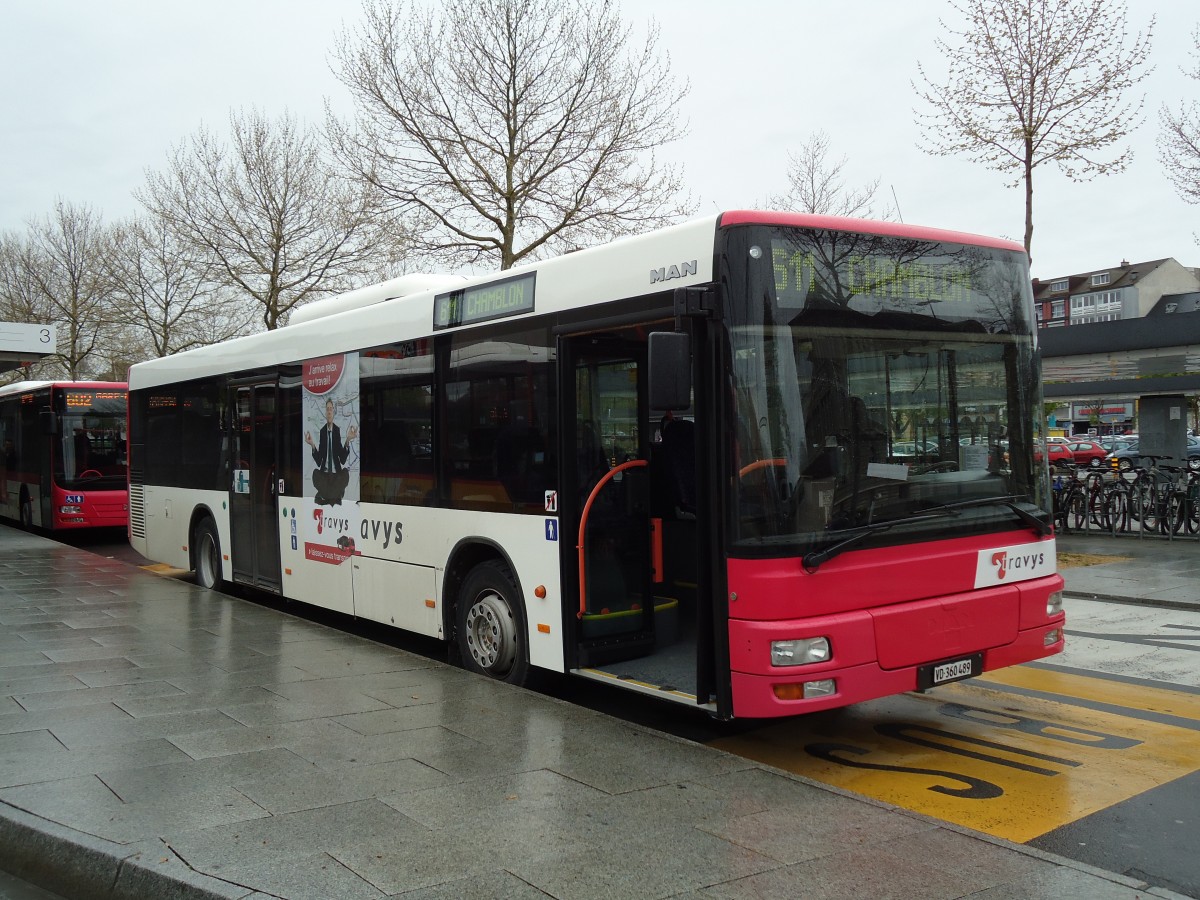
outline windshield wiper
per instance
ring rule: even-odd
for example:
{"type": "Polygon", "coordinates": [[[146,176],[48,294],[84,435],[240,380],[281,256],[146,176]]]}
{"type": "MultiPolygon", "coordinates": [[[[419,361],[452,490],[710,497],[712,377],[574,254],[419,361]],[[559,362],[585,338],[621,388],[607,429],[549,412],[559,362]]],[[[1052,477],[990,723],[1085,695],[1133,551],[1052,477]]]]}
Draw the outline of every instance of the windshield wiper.
{"type": "Polygon", "coordinates": [[[864,526],[845,538],[824,549],[810,551],[803,556],[801,562],[806,572],[815,572],[819,566],[844,552],[868,537],[889,529],[897,525],[906,525],[958,514],[950,508],[934,507],[932,512],[879,522],[864,526]]]}
{"type": "Polygon", "coordinates": [[[1017,501],[1023,499],[1023,495],[1008,495],[995,497],[979,498],[946,504],[941,504],[930,508],[939,510],[956,511],[964,509],[996,505],[1005,507],[1017,515],[1024,523],[1028,525],[1041,537],[1050,534],[1052,530],[1050,523],[1039,518],[1019,505],[1017,501]]]}
{"type": "Polygon", "coordinates": [[[905,525],[948,516],[956,516],[964,509],[997,505],[1009,509],[1041,536],[1051,534],[1051,526],[1017,504],[1022,495],[981,498],[937,505],[923,509],[919,515],[884,521],[865,526],[827,548],[807,552],[802,559],[802,565],[807,572],[812,573],[820,566],[871,536],[897,525],[905,525]]]}

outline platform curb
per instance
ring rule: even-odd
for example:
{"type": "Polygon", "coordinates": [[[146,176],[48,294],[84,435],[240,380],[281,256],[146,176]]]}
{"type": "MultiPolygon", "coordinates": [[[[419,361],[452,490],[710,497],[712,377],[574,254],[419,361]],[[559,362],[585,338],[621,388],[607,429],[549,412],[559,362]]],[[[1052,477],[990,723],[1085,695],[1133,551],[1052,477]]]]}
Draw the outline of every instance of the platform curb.
{"type": "Polygon", "coordinates": [[[127,845],[104,840],[39,817],[0,801],[0,855],[6,872],[44,889],[67,897],[112,900],[166,900],[198,898],[202,900],[239,900],[257,893],[249,888],[196,872],[185,865],[164,845],[149,840],[127,845]]]}

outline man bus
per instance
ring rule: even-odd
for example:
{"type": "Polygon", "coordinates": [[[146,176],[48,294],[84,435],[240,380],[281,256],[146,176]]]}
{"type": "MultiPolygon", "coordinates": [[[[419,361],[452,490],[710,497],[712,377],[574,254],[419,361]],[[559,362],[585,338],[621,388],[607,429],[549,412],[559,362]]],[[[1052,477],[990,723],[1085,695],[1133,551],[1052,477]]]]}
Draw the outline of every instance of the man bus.
{"type": "Polygon", "coordinates": [[[148,558],[195,570],[202,585],[233,582],[444,640],[469,669],[518,684],[538,669],[567,672],[701,708],[720,718],[791,715],[942,684],[1061,651],[1063,628],[1047,465],[1034,455],[1043,432],[1035,325],[1026,254],[1012,242],[908,225],[757,211],[732,211],[504,272],[477,277],[407,276],[305,307],[285,328],[136,365],[130,370],[132,543],[148,558]],[[342,437],[337,505],[326,502],[311,440],[330,422],[342,437]]]}

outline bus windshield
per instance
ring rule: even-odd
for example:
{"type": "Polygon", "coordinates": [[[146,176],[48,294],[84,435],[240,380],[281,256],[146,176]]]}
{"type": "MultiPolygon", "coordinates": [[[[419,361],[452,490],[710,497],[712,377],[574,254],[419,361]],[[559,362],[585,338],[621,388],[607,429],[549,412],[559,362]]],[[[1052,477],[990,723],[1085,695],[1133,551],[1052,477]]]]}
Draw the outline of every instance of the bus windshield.
{"type": "Polygon", "coordinates": [[[734,491],[731,528],[734,549],[754,553],[816,553],[833,546],[866,546],[1026,527],[1047,521],[1048,475],[1040,448],[1041,397],[1034,348],[1030,285],[1023,255],[1008,250],[830,230],[760,227],[731,228],[727,234],[728,308],[732,357],[734,491]]]}
{"type": "Polygon", "coordinates": [[[54,456],[55,482],[66,490],[122,490],[126,488],[127,457],[125,392],[82,390],[63,391],[59,434],[61,442],[54,456]]]}

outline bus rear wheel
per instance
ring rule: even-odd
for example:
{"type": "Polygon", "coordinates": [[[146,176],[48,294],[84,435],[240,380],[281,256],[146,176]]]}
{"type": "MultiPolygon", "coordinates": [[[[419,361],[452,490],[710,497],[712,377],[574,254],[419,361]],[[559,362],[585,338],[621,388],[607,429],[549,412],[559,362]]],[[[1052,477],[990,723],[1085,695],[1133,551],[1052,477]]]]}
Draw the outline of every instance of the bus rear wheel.
{"type": "Polygon", "coordinates": [[[220,543],[218,532],[212,519],[204,518],[195,526],[192,542],[193,560],[197,583],[202,587],[219,591],[223,585],[220,543]]]}
{"type": "Polygon", "coordinates": [[[478,565],[470,571],[462,585],[457,606],[456,634],[462,661],[466,668],[504,682],[521,685],[525,683],[529,666],[523,612],[517,588],[507,568],[497,560],[478,565]]]}

